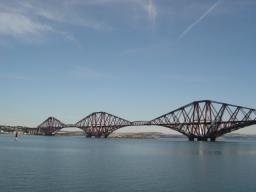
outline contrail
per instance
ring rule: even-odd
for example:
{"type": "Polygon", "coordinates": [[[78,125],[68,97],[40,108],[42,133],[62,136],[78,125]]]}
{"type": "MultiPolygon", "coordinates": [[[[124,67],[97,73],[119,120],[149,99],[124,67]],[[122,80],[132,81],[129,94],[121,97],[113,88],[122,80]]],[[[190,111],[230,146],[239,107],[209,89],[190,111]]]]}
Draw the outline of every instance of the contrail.
{"type": "Polygon", "coordinates": [[[189,32],[200,22],[209,14],[220,4],[221,0],[219,0],[213,4],[206,12],[199,17],[196,21],[191,24],[179,35],[178,40],[182,39],[185,35],[189,32]]]}

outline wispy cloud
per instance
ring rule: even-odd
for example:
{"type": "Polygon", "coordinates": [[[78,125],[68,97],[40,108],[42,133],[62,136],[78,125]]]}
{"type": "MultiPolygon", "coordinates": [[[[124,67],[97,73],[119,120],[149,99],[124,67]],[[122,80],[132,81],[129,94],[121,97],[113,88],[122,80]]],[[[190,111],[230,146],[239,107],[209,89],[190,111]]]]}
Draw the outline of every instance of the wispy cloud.
{"type": "Polygon", "coordinates": [[[68,29],[66,25],[75,25],[83,27],[90,28],[96,30],[100,30],[108,28],[102,22],[97,22],[92,20],[82,19],[81,15],[77,13],[75,8],[69,7],[65,4],[66,1],[59,2],[58,7],[51,3],[50,5],[41,1],[15,1],[11,0],[9,1],[5,1],[0,4],[0,36],[6,36],[13,37],[21,39],[30,40],[34,38],[37,39],[48,33],[51,34],[59,35],[67,39],[72,41],[76,41],[72,31],[68,29]]]}
{"type": "Polygon", "coordinates": [[[152,0],[149,0],[148,3],[148,4],[147,8],[149,17],[151,21],[151,22],[155,24],[157,15],[157,9],[155,4],[154,4],[152,0]]]}
{"type": "MultiPolygon", "coordinates": [[[[72,6],[77,5],[82,6],[80,5],[86,6],[90,5],[99,6],[109,6],[107,5],[119,6],[120,9],[124,10],[124,12],[129,12],[129,16],[130,16],[134,13],[132,11],[136,10],[138,15],[144,15],[141,17],[145,17],[150,23],[154,25],[156,21],[157,13],[157,8],[155,3],[154,0],[128,0],[130,1],[122,0],[85,0],[87,1],[81,0],[72,0],[74,1],[70,1],[66,2],[67,4],[72,6]]],[[[121,17],[122,17],[122,15],[118,15],[121,17]]]]}
{"type": "MultiPolygon", "coordinates": [[[[7,36],[21,39],[30,41],[41,38],[44,34],[51,33],[59,35],[69,40],[73,40],[73,35],[65,31],[60,30],[54,26],[52,22],[49,22],[45,19],[49,19],[50,15],[46,13],[42,14],[42,9],[29,3],[29,1],[7,1],[4,3],[0,4],[0,36],[7,36]]],[[[57,20],[56,19],[52,19],[51,21],[57,20]]],[[[55,16],[51,18],[56,18],[55,16]]]]}
{"type": "Polygon", "coordinates": [[[113,0],[75,0],[51,1],[49,4],[44,1],[34,1],[26,0],[22,1],[10,0],[1,2],[0,7],[0,35],[9,36],[17,38],[23,38],[39,37],[44,35],[53,33],[54,34],[60,35],[65,38],[72,41],[75,39],[71,26],[77,26],[99,31],[109,31],[113,29],[113,26],[118,25],[122,19],[130,19],[133,14],[134,9],[140,17],[137,18],[144,18],[154,25],[156,21],[157,13],[157,9],[154,0],[131,0],[127,1],[113,0]],[[100,8],[105,7],[106,15],[97,14],[90,10],[102,9],[100,8]],[[123,10],[120,15],[119,10],[123,10]]]}
{"type": "Polygon", "coordinates": [[[136,3],[140,5],[142,9],[146,12],[149,22],[153,25],[155,25],[157,14],[157,8],[153,0],[147,0],[143,1],[144,0],[140,1],[135,1],[136,3]]]}
{"type": "Polygon", "coordinates": [[[32,20],[28,17],[27,16],[16,13],[7,13],[3,12],[1,13],[0,14],[0,34],[5,35],[10,35],[16,37],[23,37],[26,35],[39,35],[40,33],[52,31],[54,30],[51,27],[51,26],[39,23],[32,20]]]}
{"type": "Polygon", "coordinates": [[[178,40],[180,40],[185,36],[197,25],[211,13],[221,2],[223,0],[219,0],[216,2],[205,12],[195,21],[191,24],[179,35],[178,40]]]}

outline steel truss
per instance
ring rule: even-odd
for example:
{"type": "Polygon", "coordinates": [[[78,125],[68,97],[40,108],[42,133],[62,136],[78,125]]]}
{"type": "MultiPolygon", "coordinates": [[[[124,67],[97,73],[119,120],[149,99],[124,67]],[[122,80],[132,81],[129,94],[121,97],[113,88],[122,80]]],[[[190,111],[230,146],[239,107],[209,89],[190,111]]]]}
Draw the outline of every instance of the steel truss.
{"type": "Polygon", "coordinates": [[[57,119],[53,117],[50,117],[48,118],[42,123],[37,127],[39,135],[40,134],[49,135],[47,136],[55,135],[56,132],[63,128],[67,127],[67,125],[66,125],[57,119]]]}
{"type": "Polygon", "coordinates": [[[114,131],[123,127],[132,125],[131,124],[131,122],[127,120],[121,118],[105,112],[94,112],[75,124],[76,126],[77,127],[83,129],[86,133],[87,137],[96,136],[94,137],[99,137],[103,136],[106,137],[114,131]]]}
{"type": "Polygon", "coordinates": [[[96,112],[92,113],[75,124],[68,125],[63,123],[54,117],[50,117],[38,126],[38,132],[47,135],[54,135],[59,130],[66,127],[77,127],[83,129],[88,137],[107,137],[114,131],[123,127],[130,126],[143,126],[147,125],[156,126],[161,126],[169,128],[179,132],[187,136],[191,140],[195,139],[204,141],[209,139],[213,141],[218,137],[224,134],[252,125],[256,124],[256,110],[249,108],[208,100],[203,100],[201,101],[196,101],[161,116],[150,121],[136,121],[132,122],[105,112],[96,112]]]}
{"type": "Polygon", "coordinates": [[[210,139],[214,141],[216,137],[218,137],[226,133],[245,127],[256,124],[256,110],[254,109],[213,101],[207,100],[197,101],[184,106],[177,109],[152,120],[150,125],[156,125],[166,127],[177,131],[187,136],[190,140],[194,140],[196,138],[199,140],[205,140],[210,139]]]}

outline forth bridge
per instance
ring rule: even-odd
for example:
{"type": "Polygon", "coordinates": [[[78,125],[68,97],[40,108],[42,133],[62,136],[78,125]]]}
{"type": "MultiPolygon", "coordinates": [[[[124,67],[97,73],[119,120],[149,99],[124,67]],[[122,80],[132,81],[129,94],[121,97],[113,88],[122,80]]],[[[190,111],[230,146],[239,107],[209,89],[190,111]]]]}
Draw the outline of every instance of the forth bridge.
{"type": "Polygon", "coordinates": [[[63,128],[72,127],[76,127],[84,130],[86,137],[103,137],[107,138],[111,133],[121,128],[129,126],[162,126],[176,131],[186,136],[189,141],[215,141],[217,137],[219,137],[227,133],[246,127],[256,124],[256,109],[244,107],[208,100],[203,100],[199,101],[195,101],[149,121],[130,121],[114,115],[104,112],[96,112],[92,113],[81,120],[74,124],[65,124],[53,117],[48,118],[38,126],[35,128],[29,128],[30,132],[42,135],[51,136],[55,135],[60,130],[63,128]]]}

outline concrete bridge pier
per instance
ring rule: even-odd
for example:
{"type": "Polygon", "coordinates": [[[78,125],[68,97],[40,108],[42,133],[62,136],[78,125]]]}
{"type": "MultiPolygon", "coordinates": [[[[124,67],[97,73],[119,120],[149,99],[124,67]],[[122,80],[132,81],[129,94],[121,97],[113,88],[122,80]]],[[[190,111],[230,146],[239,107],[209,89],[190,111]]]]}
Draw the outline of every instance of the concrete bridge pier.
{"type": "Polygon", "coordinates": [[[55,134],[51,133],[45,133],[45,136],[55,136],[55,134]]]}
{"type": "Polygon", "coordinates": [[[216,137],[196,137],[198,138],[194,137],[190,136],[192,137],[188,137],[188,140],[191,141],[195,141],[195,140],[199,141],[203,141],[207,142],[208,141],[215,142],[216,141],[216,137]]]}
{"type": "Polygon", "coordinates": [[[205,142],[209,141],[214,142],[216,141],[216,137],[208,137],[210,138],[206,137],[200,137],[202,138],[197,138],[197,141],[207,141],[205,142]]]}
{"type": "Polygon", "coordinates": [[[195,141],[195,138],[193,137],[188,137],[189,141],[195,141]]]}
{"type": "Polygon", "coordinates": [[[26,131],[29,135],[38,135],[38,131],[39,132],[37,128],[27,128],[26,131]]]}
{"type": "Polygon", "coordinates": [[[216,137],[211,137],[210,140],[211,142],[215,142],[216,141],[216,137]]]}
{"type": "Polygon", "coordinates": [[[197,141],[208,141],[208,138],[206,137],[199,137],[198,136],[197,141]]]}
{"type": "Polygon", "coordinates": [[[96,133],[95,138],[101,138],[102,135],[101,134],[97,134],[96,133]]]}

